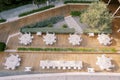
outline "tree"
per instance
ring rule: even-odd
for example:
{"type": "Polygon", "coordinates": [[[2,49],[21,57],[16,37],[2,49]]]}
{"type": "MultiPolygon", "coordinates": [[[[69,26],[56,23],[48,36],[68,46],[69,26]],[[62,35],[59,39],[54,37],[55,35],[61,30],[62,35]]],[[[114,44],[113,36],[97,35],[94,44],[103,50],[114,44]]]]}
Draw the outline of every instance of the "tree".
{"type": "Polygon", "coordinates": [[[86,10],[86,11],[83,12],[80,17],[80,21],[83,23],[86,23],[89,27],[91,29],[96,29],[98,31],[104,31],[110,28],[111,28],[112,16],[109,12],[107,8],[105,3],[101,2],[94,2],[96,3],[92,3],[86,10]]]}

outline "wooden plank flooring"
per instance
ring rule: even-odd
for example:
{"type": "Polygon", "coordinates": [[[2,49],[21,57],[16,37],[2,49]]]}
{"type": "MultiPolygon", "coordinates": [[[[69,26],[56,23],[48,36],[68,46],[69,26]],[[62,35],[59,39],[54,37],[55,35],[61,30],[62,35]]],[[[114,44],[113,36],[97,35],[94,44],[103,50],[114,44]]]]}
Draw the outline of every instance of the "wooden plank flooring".
{"type": "MultiPolygon", "coordinates": [[[[97,54],[83,53],[85,54],[70,52],[58,52],[60,53],[54,52],[40,52],[38,53],[13,53],[14,54],[19,54],[22,59],[21,64],[21,66],[15,70],[18,71],[23,71],[25,66],[32,66],[35,72],[87,72],[87,67],[91,67],[95,68],[96,72],[108,72],[106,71],[101,71],[99,67],[95,64],[97,60],[97,58],[95,57],[103,55],[101,54],[97,54]],[[39,61],[41,60],[79,60],[83,61],[84,68],[81,70],[72,70],[74,69],[68,70],[62,70],[52,69],[48,69],[42,70],[39,65],[39,61]]],[[[118,54],[106,54],[107,58],[108,57],[114,58],[113,59],[112,63],[116,66],[111,72],[120,72],[120,55],[118,54]]],[[[0,64],[1,65],[3,65],[1,64],[5,61],[5,57],[10,56],[8,55],[12,53],[4,53],[2,54],[0,54],[0,59],[1,57],[0,64]]],[[[2,66],[0,66],[0,71],[5,71],[7,71],[3,69],[5,68],[2,66]]]]}
{"type": "Polygon", "coordinates": [[[119,41],[120,43],[120,39],[117,37],[112,36],[114,40],[112,41],[113,43],[109,46],[104,46],[99,43],[97,39],[97,35],[94,37],[90,37],[87,35],[83,34],[82,36],[83,42],[82,40],[81,45],[77,46],[74,46],[70,44],[68,40],[69,34],[56,34],[57,38],[57,39],[56,43],[50,46],[51,45],[46,45],[44,41],[43,43],[43,39],[44,33],[43,35],[39,37],[40,36],[36,36],[36,34],[33,35],[34,37],[33,41],[30,45],[26,46],[19,44],[19,42],[18,37],[20,36],[17,36],[10,39],[7,46],[8,49],[15,49],[19,47],[36,47],[34,48],[39,47],[44,47],[42,48],[47,47],[59,47],[63,48],[68,47],[73,47],[71,48],[79,47],[94,48],[99,48],[97,49],[102,48],[117,48],[117,50],[120,44],[119,41]]]}

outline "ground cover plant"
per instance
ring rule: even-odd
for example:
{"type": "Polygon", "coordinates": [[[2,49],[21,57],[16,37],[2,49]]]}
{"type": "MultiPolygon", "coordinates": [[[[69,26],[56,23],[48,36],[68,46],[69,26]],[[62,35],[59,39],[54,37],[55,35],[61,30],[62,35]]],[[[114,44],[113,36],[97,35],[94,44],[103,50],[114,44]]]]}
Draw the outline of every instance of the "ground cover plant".
{"type": "Polygon", "coordinates": [[[24,26],[23,28],[39,28],[46,27],[52,24],[54,24],[62,20],[64,20],[64,17],[62,16],[55,16],[53,17],[52,17],[48,19],[42,20],[44,21],[36,22],[36,23],[24,26]]]}
{"type": "Polygon", "coordinates": [[[71,13],[70,13],[73,17],[76,16],[80,16],[84,11],[85,10],[81,10],[79,11],[71,11],[71,13]]]}

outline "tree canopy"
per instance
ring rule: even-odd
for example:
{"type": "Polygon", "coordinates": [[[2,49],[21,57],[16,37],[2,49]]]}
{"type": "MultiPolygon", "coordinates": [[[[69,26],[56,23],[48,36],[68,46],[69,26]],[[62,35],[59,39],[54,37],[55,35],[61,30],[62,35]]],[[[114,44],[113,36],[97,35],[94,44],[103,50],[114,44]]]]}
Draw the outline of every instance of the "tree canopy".
{"type": "Polygon", "coordinates": [[[105,3],[101,2],[97,2],[93,3],[81,14],[80,19],[81,22],[87,24],[88,25],[90,29],[95,29],[99,31],[103,31],[108,29],[111,28],[112,16],[109,12],[107,8],[105,3]]]}

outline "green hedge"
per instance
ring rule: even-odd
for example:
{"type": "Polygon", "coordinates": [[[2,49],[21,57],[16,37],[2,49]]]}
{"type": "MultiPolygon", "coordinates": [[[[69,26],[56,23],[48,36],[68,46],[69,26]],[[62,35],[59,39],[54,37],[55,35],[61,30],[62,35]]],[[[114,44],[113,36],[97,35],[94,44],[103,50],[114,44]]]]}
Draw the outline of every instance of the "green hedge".
{"type": "Polygon", "coordinates": [[[76,11],[71,11],[71,13],[69,13],[73,16],[79,16],[86,10],[82,9],[84,10],[76,11]]]}
{"type": "Polygon", "coordinates": [[[24,48],[20,47],[22,48],[18,48],[18,51],[73,51],[86,52],[110,52],[115,53],[117,51],[113,48],[105,49],[107,48],[105,48],[97,50],[98,49],[88,48],[24,48]]]}
{"type": "Polygon", "coordinates": [[[5,19],[0,19],[0,23],[5,22],[7,20],[5,19]]]}
{"type": "Polygon", "coordinates": [[[37,23],[36,26],[37,27],[45,27],[51,24],[54,24],[62,20],[64,20],[64,17],[62,16],[54,16],[56,17],[52,17],[43,21],[37,23]]]}
{"type": "Polygon", "coordinates": [[[18,16],[20,17],[25,16],[33,13],[41,11],[54,7],[54,5],[50,5],[48,6],[47,6],[37,9],[23,13],[18,16]]]}
{"type": "Polygon", "coordinates": [[[46,27],[52,24],[54,24],[62,20],[64,20],[64,17],[62,16],[54,16],[56,17],[51,17],[51,18],[38,22],[37,23],[28,25],[23,27],[24,28],[37,28],[46,27]]]}
{"type": "Polygon", "coordinates": [[[28,32],[34,33],[38,32],[47,33],[45,32],[56,33],[75,33],[75,29],[71,28],[52,28],[47,27],[43,28],[21,28],[21,32],[23,33],[28,32]]]}
{"type": "Polygon", "coordinates": [[[112,28],[102,31],[97,30],[99,29],[85,29],[83,33],[86,33],[84,34],[89,33],[93,33],[98,34],[102,33],[111,34],[112,32],[112,28]]]}
{"type": "Polygon", "coordinates": [[[71,3],[90,3],[94,1],[81,1],[83,0],[79,1],[75,1],[67,0],[69,1],[64,1],[64,4],[71,3]]]}
{"type": "Polygon", "coordinates": [[[7,45],[3,42],[0,42],[0,52],[5,50],[6,46],[7,45]]]}

